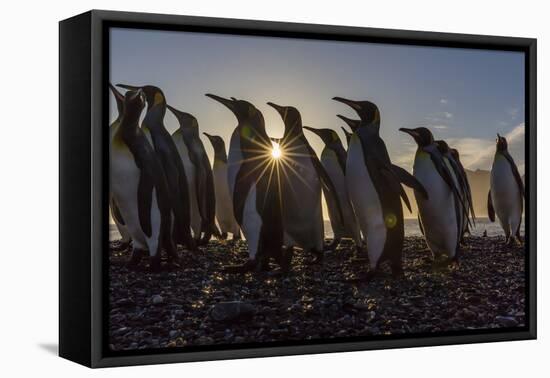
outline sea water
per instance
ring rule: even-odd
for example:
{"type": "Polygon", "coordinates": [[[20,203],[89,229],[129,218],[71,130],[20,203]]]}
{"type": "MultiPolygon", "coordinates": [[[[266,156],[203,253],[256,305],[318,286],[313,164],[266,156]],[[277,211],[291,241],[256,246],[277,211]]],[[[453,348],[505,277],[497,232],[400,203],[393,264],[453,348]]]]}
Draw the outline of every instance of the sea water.
{"type": "MultiPolygon", "coordinates": [[[[487,218],[476,218],[476,226],[471,228],[472,235],[477,236],[482,236],[485,230],[487,232],[487,236],[499,236],[504,235],[504,233],[498,222],[492,222],[487,218]]],[[[405,219],[405,236],[422,236],[417,219],[405,219]]],[[[115,224],[109,224],[109,237],[111,241],[120,239],[120,235],[115,224]]],[[[325,238],[332,238],[333,234],[330,221],[326,220],[324,223],[325,227],[325,238]]],[[[521,235],[524,235],[525,229],[525,222],[523,218],[520,230],[521,235]]]]}

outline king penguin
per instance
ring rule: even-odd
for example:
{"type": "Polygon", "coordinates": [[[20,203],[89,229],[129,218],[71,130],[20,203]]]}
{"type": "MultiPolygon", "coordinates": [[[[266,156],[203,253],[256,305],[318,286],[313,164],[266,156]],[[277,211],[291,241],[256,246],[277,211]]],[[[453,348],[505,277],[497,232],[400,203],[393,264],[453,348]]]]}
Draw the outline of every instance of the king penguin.
{"type": "Polygon", "coordinates": [[[347,154],[337,133],[331,129],[320,129],[304,126],[304,129],[311,131],[321,138],[325,145],[322,151],[320,160],[328,175],[334,185],[341,209],[343,217],[340,222],[337,205],[329,201],[330,197],[327,198],[327,202],[331,224],[334,235],[333,248],[336,248],[342,238],[350,238],[354,240],[357,249],[360,251],[362,243],[359,227],[349,199],[345,178],[347,154]]]}
{"type": "Polygon", "coordinates": [[[490,180],[490,190],[488,196],[488,213],[491,221],[495,222],[495,212],[504,231],[506,238],[506,243],[510,244],[514,238],[517,243],[521,242],[520,229],[523,210],[523,200],[525,196],[525,192],[524,185],[514,160],[508,151],[508,146],[506,138],[497,134],[496,149],[492,166],[490,180]]]}
{"type": "Polygon", "coordinates": [[[219,233],[215,224],[215,219],[216,199],[211,165],[202,142],[200,138],[198,121],[194,116],[168,105],[167,108],[174,114],[178,121],[180,126],[172,135],[185,169],[187,184],[189,191],[190,214],[191,228],[193,231],[195,240],[205,245],[210,239],[213,234],[219,237],[219,233]]]}
{"type": "Polygon", "coordinates": [[[189,190],[187,184],[185,169],[180,158],[176,146],[169,133],[164,126],[164,118],[167,106],[165,97],[161,89],[157,87],[149,85],[140,87],[118,84],[117,86],[131,90],[136,90],[141,89],[146,98],[147,108],[145,116],[142,122],[141,129],[153,147],[156,154],[164,170],[171,198],[173,221],[173,235],[176,243],[184,245],[189,249],[194,250],[196,246],[191,234],[190,223],[189,196],[189,190]]]}
{"type": "Polygon", "coordinates": [[[469,190],[468,180],[464,170],[461,170],[459,165],[452,153],[450,148],[445,140],[437,140],[435,143],[450,173],[454,183],[457,188],[462,199],[463,206],[460,220],[462,227],[462,232],[460,237],[460,241],[463,241],[464,234],[473,225],[470,221],[470,214],[472,214],[472,220],[474,219],[473,206],[471,202],[471,193],[469,190]]]}
{"type": "Polygon", "coordinates": [[[428,192],[428,199],[420,195],[415,190],[415,195],[418,206],[420,220],[426,242],[434,257],[447,256],[449,262],[458,262],[459,245],[463,231],[463,217],[465,207],[456,178],[450,166],[441,153],[430,130],[424,127],[414,129],[400,128],[399,130],[412,136],[418,146],[414,160],[413,171],[414,176],[421,182],[428,192]]]}
{"type": "Polygon", "coordinates": [[[322,190],[324,190],[327,203],[334,204],[338,221],[342,223],[341,207],[338,200],[335,187],[306,138],[303,132],[301,115],[297,109],[291,106],[281,106],[269,101],[267,104],[275,109],[281,117],[284,123],[284,134],[280,141],[282,178],[283,220],[285,236],[285,246],[289,248],[298,247],[315,255],[315,261],[319,261],[323,258],[324,244],[324,223],[322,211],[322,190]]]}
{"type": "MultiPolygon", "coordinates": [[[[131,237],[120,211],[112,195],[110,194],[109,204],[112,217],[121,236],[120,247],[121,251],[127,249],[131,241],[131,237]]],[[[123,112],[124,101],[124,97],[113,85],[109,83],[109,87],[115,98],[117,107],[118,115],[109,128],[110,135],[109,139],[110,147],[112,144],[112,139],[119,127],[123,112]]]]}
{"type": "Polygon", "coordinates": [[[402,168],[392,164],[384,142],[379,135],[380,122],[381,118],[378,107],[373,103],[368,101],[356,101],[334,96],[333,100],[346,104],[356,111],[360,118],[361,124],[351,137],[346,166],[346,182],[350,198],[362,233],[367,243],[367,253],[369,260],[370,268],[366,278],[371,279],[377,272],[381,263],[388,260],[391,264],[392,274],[396,277],[402,275],[402,253],[404,237],[404,223],[401,197],[410,210],[410,203],[401,183],[413,188],[427,198],[426,190],[415,178],[402,168]]]}
{"type": "Polygon", "coordinates": [[[124,111],[118,128],[114,134],[112,140],[110,160],[110,184],[112,195],[124,220],[133,241],[133,252],[130,265],[138,264],[143,252],[148,250],[151,258],[151,270],[158,270],[160,266],[162,247],[168,252],[169,258],[173,258],[176,253],[171,233],[172,229],[171,201],[163,168],[155,153],[138,124],[141,113],[145,105],[145,96],[142,90],[132,91],[126,93],[124,101],[124,111]]]}
{"type": "Polygon", "coordinates": [[[234,241],[240,239],[240,228],[235,218],[233,208],[233,201],[231,197],[229,189],[227,155],[224,140],[219,136],[209,134],[205,132],[203,134],[209,139],[214,149],[213,176],[216,201],[216,217],[221,230],[221,239],[226,239],[228,233],[232,233],[234,241]]]}
{"type": "Polygon", "coordinates": [[[245,264],[229,271],[244,272],[254,270],[266,269],[269,258],[274,257],[284,271],[288,270],[292,255],[283,250],[283,229],[281,207],[282,206],[279,185],[280,181],[278,164],[271,156],[272,145],[271,141],[265,130],[265,123],[262,113],[252,104],[246,101],[233,98],[228,99],[212,94],[206,94],[206,96],[226,106],[236,117],[238,123],[231,136],[228,157],[228,174],[229,190],[233,200],[234,215],[241,228],[248,245],[249,259],[245,264]]]}

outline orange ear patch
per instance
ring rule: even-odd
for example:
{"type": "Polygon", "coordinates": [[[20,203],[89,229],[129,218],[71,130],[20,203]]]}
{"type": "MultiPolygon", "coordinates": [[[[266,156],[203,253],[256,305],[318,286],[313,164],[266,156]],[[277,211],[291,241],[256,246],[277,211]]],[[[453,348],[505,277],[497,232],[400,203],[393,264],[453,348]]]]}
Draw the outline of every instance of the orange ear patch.
{"type": "Polygon", "coordinates": [[[156,92],[155,95],[154,100],[154,104],[156,105],[164,102],[164,97],[161,92],[156,92]]]}

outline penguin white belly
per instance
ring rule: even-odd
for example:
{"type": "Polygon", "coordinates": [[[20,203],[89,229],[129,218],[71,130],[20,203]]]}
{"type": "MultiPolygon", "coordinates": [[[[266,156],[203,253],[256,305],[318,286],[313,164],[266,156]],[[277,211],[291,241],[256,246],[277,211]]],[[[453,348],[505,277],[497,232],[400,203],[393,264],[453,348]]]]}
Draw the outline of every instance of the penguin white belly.
{"type": "Polygon", "coordinates": [[[148,250],[151,257],[157,255],[160,234],[161,216],[157,201],[155,189],[153,189],[151,209],[151,221],[152,231],[149,237],[143,232],[139,218],[138,205],[138,189],[141,173],[135,162],[133,156],[127,147],[118,145],[116,149],[112,149],[110,159],[111,191],[127,227],[129,233],[134,242],[134,248],[148,250]]]}
{"type": "Polygon", "coordinates": [[[421,152],[416,155],[413,169],[415,178],[426,188],[429,200],[424,199],[422,195],[415,193],[415,197],[418,205],[419,213],[424,232],[425,238],[428,246],[434,255],[446,254],[452,259],[455,255],[459,236],[458,231],[454,197],[451,190],[437,171],[429,155],[425,152],[421,152]]]}
{"type": "Polygon", "coordinates": [[[523,209],[523,204],[521,194],[509,163],[504,156],[497,154],[493,163],[490,180],[491,196],[494,209],[501,225],[506,235],[514,235],[520,224],[523,209]]]}
{"type": "Polygon", "coordinates": [[[328,199],[327,203],[331,217],[331,225],[336,236],[339,231],[341,237],[348,238],[353,238],[356,243],[360,243],[360,234],[353,210],[350,202],[346,184],[346,179],[338,160],[336,153],[332,150],[325,148],[321,156],[321,162],[332,182],[336,190],[336,195],[340,205],[343,217],[343,224],[338,221],[338,215],[333,216],[333,212],[336,214],[337,209],[331,209],[328,199]]]}
{"type": "Polygon", "coordinates": [[[292,155],[282,164],[283,210],[283,221],[285,233],[285,246],[297,246],[307,251],[314,250],[320,253],[323,249],[324,237],[324,227],[322,215],[321,194],[321,183],[316,170],[309,156],[309,152],[305,146],[301,146],[292,151],[292,155]]]}
{"type": "Polygon", "coordinates": [[[243,212],[241,228],[244,236],[247,241],[249,253],[249,258],[253,260],[257,255],[261,231],[263,222],[260,214],[258,213],[256,205],[256,198],[257,194],[256,185],[252,185],[246,198],[243,212]]]}
{"type": "Polygon", "coordinates": [[[196,168],[190,159],[188,149],[181,135],[175,135],[173,138],[184,167],[186,176],[189,197],[190,217],[190,225],[193,232],[193,237],[196,239],[200,237],[201,227],[201,219],[197,194],[196,181],[196,168]]]}
{"type": "MultiPolygon", "coordinates": [[[[109,202],[110,204],[109,208],[110,214],[110,216],[113,220],[121,237],[121,242],[124,243],[128,243],[131,241],[131,237],[126,224],[121,224],[123,223],[118,222],[117,218],[113,216],[113,212],[112,201],[114,204],[114,200],[109,202]]],[[[110,195],[112,198],[112,189],[110,195]]]]}
{"type": "Polygon", "coordinates": [[[213,174],[216,203],[216,217],[222,233],[225,232],[238,233],[239,227],[234,216],[233,207],[233,202],[229,192],[227,163],[220,161],[214,161],[213,174]]]}
{"type": "Polygon", "coordinates": [[[348,155],[346,167],[346,181],[349,195],[361,232],[366,239],[369,262],[372,269],[376,268],[384,249],[387,235],[387,231],[384,220],[382,205],[379,197],[364,161],[363,151],[360,139],[354,134],[351,139],[348,151],[348,155]]]}

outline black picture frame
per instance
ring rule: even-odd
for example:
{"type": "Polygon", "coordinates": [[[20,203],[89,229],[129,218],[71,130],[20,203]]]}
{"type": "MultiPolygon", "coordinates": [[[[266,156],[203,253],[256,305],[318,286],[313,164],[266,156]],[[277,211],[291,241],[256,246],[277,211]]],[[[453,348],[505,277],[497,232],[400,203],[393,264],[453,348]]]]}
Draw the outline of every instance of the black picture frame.
{"type": "Polygon", "coordinates": [[[93,10],[60,22],[59,79],[60,174],[59,213],[59,356],[90,367],[101,367],[288,355],[487,342],[536,339],[536,126],[536,39],[334,26],[151,14],[93,10]],[[107,353],[105,332],[106,274],[104,255],[108,237],[108,152],[106,148],[108,113],[107,81],[108,73],[108,28],[114,26],[147,29],[192,31],[228,34],[383,43],[406,45],[439,46],[480,49],[520,51],[525,53],[526,190],[526,306],[528,310],[525,328],[447,333],[443,336],[431,335],[420,336],[376,337],[362,341],[349,341],[336,339],[330,342],[307,342],[273,346],[249,345],[225,347],[208,347],[193,349],[158,350],[121,354],[107,353]]]}

